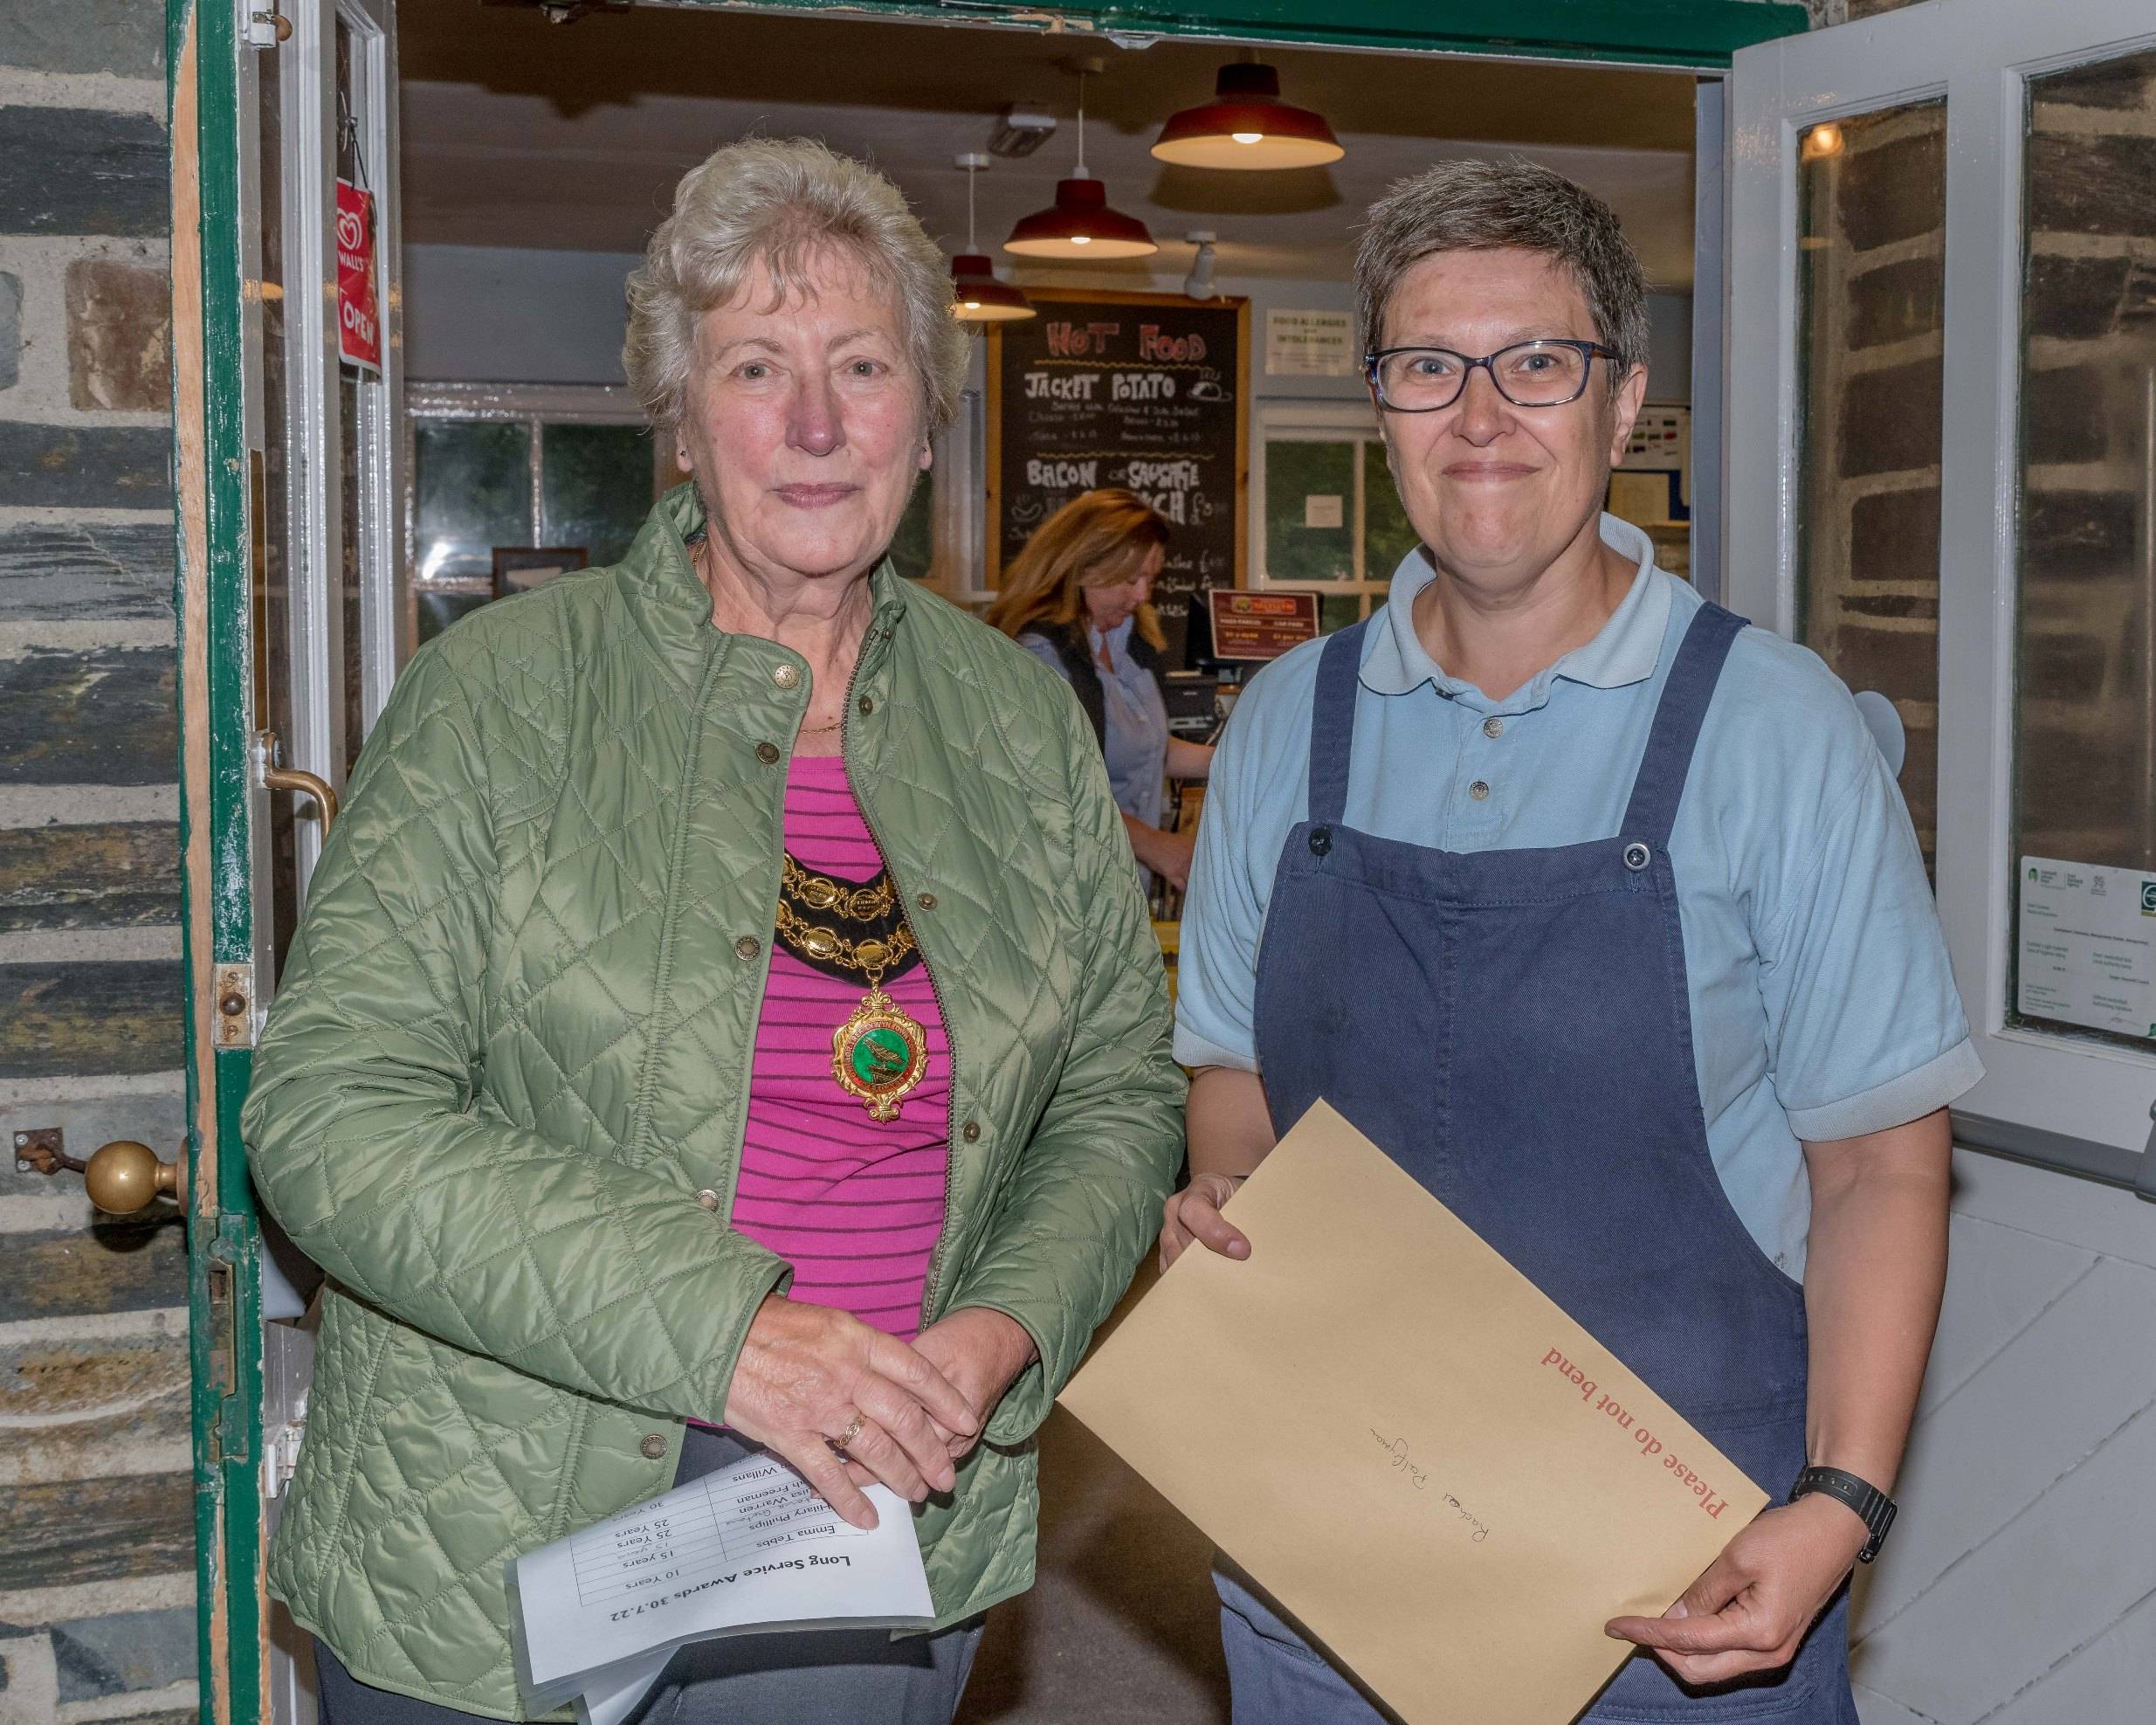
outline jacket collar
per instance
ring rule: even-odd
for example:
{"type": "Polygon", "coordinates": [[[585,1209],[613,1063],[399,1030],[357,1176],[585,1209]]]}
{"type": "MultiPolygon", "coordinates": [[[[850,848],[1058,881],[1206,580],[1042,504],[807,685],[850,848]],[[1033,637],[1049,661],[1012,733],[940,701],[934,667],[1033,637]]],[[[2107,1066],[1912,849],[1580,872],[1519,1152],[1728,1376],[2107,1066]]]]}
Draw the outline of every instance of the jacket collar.
{"type": "MultiPolygon", "coordinates": [[[[696,571],[687,543],[704,527],[705,513],[695,485],[685,482],[667,492],[655,504],[615,576],[637,626],[658,659],[693,694],[713,655],[753,639],[758,651],[788,659],[796,657],[787,649],[759,638],[730,635],[715,628],[711,618],[712,598],[696,571]]],[[[898,631],[912,593],[886,557],[870,574],[873,615],[861,649],[860,676],[873,673],[898,631]]]]}

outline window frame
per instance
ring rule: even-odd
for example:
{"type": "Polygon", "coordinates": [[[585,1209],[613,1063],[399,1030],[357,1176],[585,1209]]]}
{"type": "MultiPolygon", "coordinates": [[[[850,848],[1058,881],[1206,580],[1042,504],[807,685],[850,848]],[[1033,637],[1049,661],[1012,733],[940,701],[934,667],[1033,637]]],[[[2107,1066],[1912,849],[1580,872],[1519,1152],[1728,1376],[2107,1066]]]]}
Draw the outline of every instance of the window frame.
{"type": "Polygon", "coordinates": [[[1924,7],[1739,52],[1729,86],[1731,234],[1728,321],[1726,604],[1768,627],[1790,634],[1795,619],[1797,339],[1798,137],[1813,124],[1944,95],[1947,102],[1940,570],[1939,742],[1938,906],[1974,1044],[1987,1074],[1955,1107],[1959,1126],[2080,1147],[2048,1164],[2100,1178],[2136,1177],[2156,1196],[2156,1157],[2143,1156],[2156,1086],[2156,1049],[2130,1049],[2008,1023],[2014,969],[2015,666],[2019,593],[2024,162],[2029,79],[2156,46],[2145,0],[2064,0],[2035,10],[2010,0],[1961,0],[1955,31],[1942,33],[1924,7]]]}
{"type": "Polygon", "coordinates": [[[1390,589],[1392,570],[1374,576],[1367,566],[1366,464],[1360,453],[1361,445],[1382,443],[1376,408],[1366,401],[1278,399],[1256,404],[1257,421],[1250,444],[1249,587],[1257,590],[1274,589],[1358,598],[1359,617],[1367,618],[1381,605],[1390,589]],[[1268,567],[1266,525],[1269,447],[1273,442],[1339,443],[1354,446],[1352,541],[1356,576],[1347,581],[1327,582],[1272,578],[1268,567]]]}

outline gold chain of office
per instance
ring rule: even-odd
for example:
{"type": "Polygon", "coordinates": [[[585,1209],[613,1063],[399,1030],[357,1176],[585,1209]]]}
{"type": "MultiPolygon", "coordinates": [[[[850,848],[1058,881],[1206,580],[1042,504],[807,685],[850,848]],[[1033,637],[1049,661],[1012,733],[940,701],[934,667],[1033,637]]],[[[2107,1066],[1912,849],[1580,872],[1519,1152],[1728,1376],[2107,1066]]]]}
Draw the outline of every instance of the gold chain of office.
{"type": "Polygon", "coordinates": [[[887,917],[896,904],[896,890],[886,870],[864,886],[837,880],[807,871],[788,852],[782,858],[782,894],[808,911],[830,912],[847,921],[864,923],[878,922],[887,917]]]}

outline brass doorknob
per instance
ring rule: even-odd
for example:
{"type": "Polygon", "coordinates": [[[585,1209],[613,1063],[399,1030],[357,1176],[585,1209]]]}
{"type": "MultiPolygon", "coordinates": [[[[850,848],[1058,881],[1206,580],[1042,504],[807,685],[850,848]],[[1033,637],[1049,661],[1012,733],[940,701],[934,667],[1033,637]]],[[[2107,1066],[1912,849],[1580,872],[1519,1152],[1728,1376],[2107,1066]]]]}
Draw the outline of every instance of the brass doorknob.
{"type": "Polygon", "coordinates": [[[100,1211],[125,1217],[144,1211],[160,1195],[186,1201],[186,1172],[183,1163],[162,1161],[146,1143],[121,1139],[107,1143],[93,1153],[85,1165],[85,1186],[93,1203],[100,1211]]]}

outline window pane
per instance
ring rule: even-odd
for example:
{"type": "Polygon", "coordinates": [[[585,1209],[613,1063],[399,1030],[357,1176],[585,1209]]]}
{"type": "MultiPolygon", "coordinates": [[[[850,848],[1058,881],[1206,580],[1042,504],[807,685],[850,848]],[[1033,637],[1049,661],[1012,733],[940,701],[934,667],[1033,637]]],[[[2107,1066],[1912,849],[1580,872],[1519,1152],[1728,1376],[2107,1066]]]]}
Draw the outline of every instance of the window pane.
{"type": "Polygon", "coordinates": [[[2156,926],[2156,213],[2147,163],[2156,125],[2156,53],[2144,52],[2031,79],[2026,159],[2014,833],[2016,979],[2010,1019],[2147,1045],[2156,1039],[2156,982],[2150,976],[2156,926]]]}
{"type": "Polygon", "coordinates": [[[1359,593],[1321,595],[1319,625],[1321,633],[1328,634],[1357,622],[1362,614],[1363,597],[1359,593]]]}
{"type": "Polygon", "coordinates": [[[1800,142],[1800,524],[1796,548],[1800,639],[1820,653],[1853,690],[1876,690],[1892,699],[1908,733],[1900,783],[1928,864],[1935,844],[1945,186],[1945,104],[1930,100],[1809,128],[1800,142]]]}
{"type": "Polygon", "coordinates": [[[1357,443],[1342,441],[1270,440],[1266,447],[1266,576],[1271,582],[1287,583],[1354,580],[1354,493],[1357,443]]]}
{"type": "Polygon", "coordinates": [[[637,425],[548,424],[543,427],[541,447],[542,520],[539,543],[550,548],[578,548],[586,551],[589,565],[616,562],[627,550],[651,508],[655,486],[651,434],[637,425]]]}
{"type": "Polygon", "coordinates": [[[463,577],[491,581],[493,547],[532,544],[529,431],[523,424],[426,419],[417,424],[414,439],[415,581],[424,583],[463,577]]]}
{"type": "Polygon", "coordinates": [[[1397,493],[1381,443],[1374,439],[1360,445],[1365,491],[1365,579],[1388,582],[1402,560],[1419,545],[1419,537],[1409,524],[1397,493]]]}
{"type": "Polygon", "coordinates": [[[491,586],[481,588],[417,588],[414,590],[415,614],[415,645],[423,645],[462,618],[492,601],[493,595],[491,586]]]}

